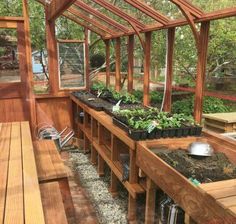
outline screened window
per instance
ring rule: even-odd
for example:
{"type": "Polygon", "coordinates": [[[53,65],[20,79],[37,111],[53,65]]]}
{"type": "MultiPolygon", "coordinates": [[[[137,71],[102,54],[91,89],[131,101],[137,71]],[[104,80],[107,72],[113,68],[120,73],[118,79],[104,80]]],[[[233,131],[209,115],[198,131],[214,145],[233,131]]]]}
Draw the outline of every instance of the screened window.
{"type": "Polygon", "coordinates": [[[59,60],[59,81],[60,89],[73,89],[83,87],[85,87],[85,55],[85,50],[84,43],[82,42],[65,42],[62,41],[58,42],[59,60]]]}
{"type": "Polygon", "coordinates": [[[3,83],[16,82],[20,82],[19,65],[18,55],[17,46],[17,36],[15,30],[0,29],[0,82],[3,83]]]}

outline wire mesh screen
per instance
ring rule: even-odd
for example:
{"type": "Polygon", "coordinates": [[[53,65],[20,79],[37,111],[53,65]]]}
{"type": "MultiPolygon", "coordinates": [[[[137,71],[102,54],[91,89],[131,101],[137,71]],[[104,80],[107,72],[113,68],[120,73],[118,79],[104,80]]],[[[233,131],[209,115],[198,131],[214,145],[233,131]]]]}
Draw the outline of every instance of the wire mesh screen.
{"type": "Polygon", "coordinates": [[[84,43],[79,42],[75,43],[66,43],[60,42],[58,43],[59,57],[59,65],[60,73],[59,71],[60,88],[63,89],[69,89],[83,87],[85,86],[85,72],[84,47],[84,43]]]}

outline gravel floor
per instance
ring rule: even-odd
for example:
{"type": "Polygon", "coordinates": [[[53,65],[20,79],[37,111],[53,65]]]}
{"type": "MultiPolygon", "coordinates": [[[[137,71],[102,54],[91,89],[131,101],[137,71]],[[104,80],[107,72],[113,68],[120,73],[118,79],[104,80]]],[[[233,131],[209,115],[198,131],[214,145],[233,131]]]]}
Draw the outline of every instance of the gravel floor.
{"type": "Polygon", "coordinates": [[[119,186],[119,196],[113,198],[108,190],[110,177],[110,171],[108,167],[105,168],[105,176],[101,178],[97,175],[96,167],[91,164],[89,160],[89,155],[86,155],[79,151],[75,153],[70,153],[70,159],[72,162],[75,170],[79,173],[80,179],[82,185],[86,190],[94,207],[100,224],[124,224],[128,223],[127,218],[126,220],[127,214],[128,198],[128,194],[126,190],[123,186],[119,186]]]}

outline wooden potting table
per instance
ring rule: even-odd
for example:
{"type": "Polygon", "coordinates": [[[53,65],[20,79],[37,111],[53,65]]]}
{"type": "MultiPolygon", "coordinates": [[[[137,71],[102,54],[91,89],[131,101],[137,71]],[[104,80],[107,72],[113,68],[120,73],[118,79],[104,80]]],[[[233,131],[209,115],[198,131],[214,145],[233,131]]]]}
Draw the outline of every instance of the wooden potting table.
{"type": "Polygon", "coordinates": [[[212,145],[215,151],[224,153],[230,159],[232,163],[236,164],[236,143],[229,141],[225,138],[210,132],[205,132],[203,137],[190,137],[184,138],[147,141],[139,142],[137,145],[137,164],[144,172],[147,176],[146,213],[145,224],[150,224],[154,223],[155,207],[155,196],[156,191],[155,186],[159,187],[184,209],[186,213],[190,216],[198,223],[205,224],[209,224],[213,223],[218,224],[231,224],[236,223],[236,179],[220,181],[209,183],[201,184],[198,186],[193,185],[190,181],[156,155],[153,150],[156,150],[166,148],[172,150],[181,149],[186,150],[189,144],[195,141],[200,141],[207,142],[212,145]]]}
{"type": "Polygon", "coordinates": [[[43,210],[38,179],[34,154],[30,130],[28,122],[14,122],[12,123],[0,123],[0,172],[1,170],[0,179],[0,223],[14,224],[15,223],[19,224],[23,223],[28,224],[36,223],[41,224],[45,223],[43,210]]]}

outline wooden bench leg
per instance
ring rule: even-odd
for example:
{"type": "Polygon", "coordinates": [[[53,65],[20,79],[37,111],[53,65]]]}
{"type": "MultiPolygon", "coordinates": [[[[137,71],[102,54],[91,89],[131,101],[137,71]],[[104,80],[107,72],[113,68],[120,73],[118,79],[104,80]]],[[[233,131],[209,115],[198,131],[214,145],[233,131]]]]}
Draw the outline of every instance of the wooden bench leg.
{"type": "Polygon", "coordinates": [[[98,164],[97,163],[97,151],[96,150],[92,145],[91,150],[91,163],[94,165],[98,164]]]}
{"type": "Polygon", "coordinates": [[[84,144],[83,149],[84,147],[84,153],[86,153],[90,151],[90,142],[88,138],[84,135],[84,144]]]}
{"type": "Polygon", "coordinates": [[[114,172],[111,171],[111,181],[109,190],[112,195],[112,197],[116,197],[118,194],[117,189],[118,179],[114,173],[114,172]]]}
{"type": "Polygon", "coordinates": [[[137,219],[136,212],[136,199],[135,199],[130,195],[132,194],[129,194],[128,207],[128,219],[130,224],[135,224],[137,220],[135,219],[137,219]]]}
{"type": "Polygon", "coordinates": [[[105,162],[101,156],[99,154],[98,157],[98,175],[101,176],[99,177],[104,176],[104,168],[105,162]]]}
{"type": "Polygon", "coordinates": [[[189,215],[185,213],[185,223],[188,224],[196,224],[196,223],[189,215]]]}
{"type": "Polygon", "coordinates": [[[146,199],[145,216],[145,224],[153,224],[155,219],[155,209],[156,189],[155,185],[150,178],[147,178],[147,186],[146,199]]]}
{"type": "Polygon", "coordinates": [[[66,213],[68,220],[69,220],[75,217],[75,212],[72,198],[69,185],[68,178],[64,178],[60,180],[59,179],[59,184],[63,201],[66,213]]]}

